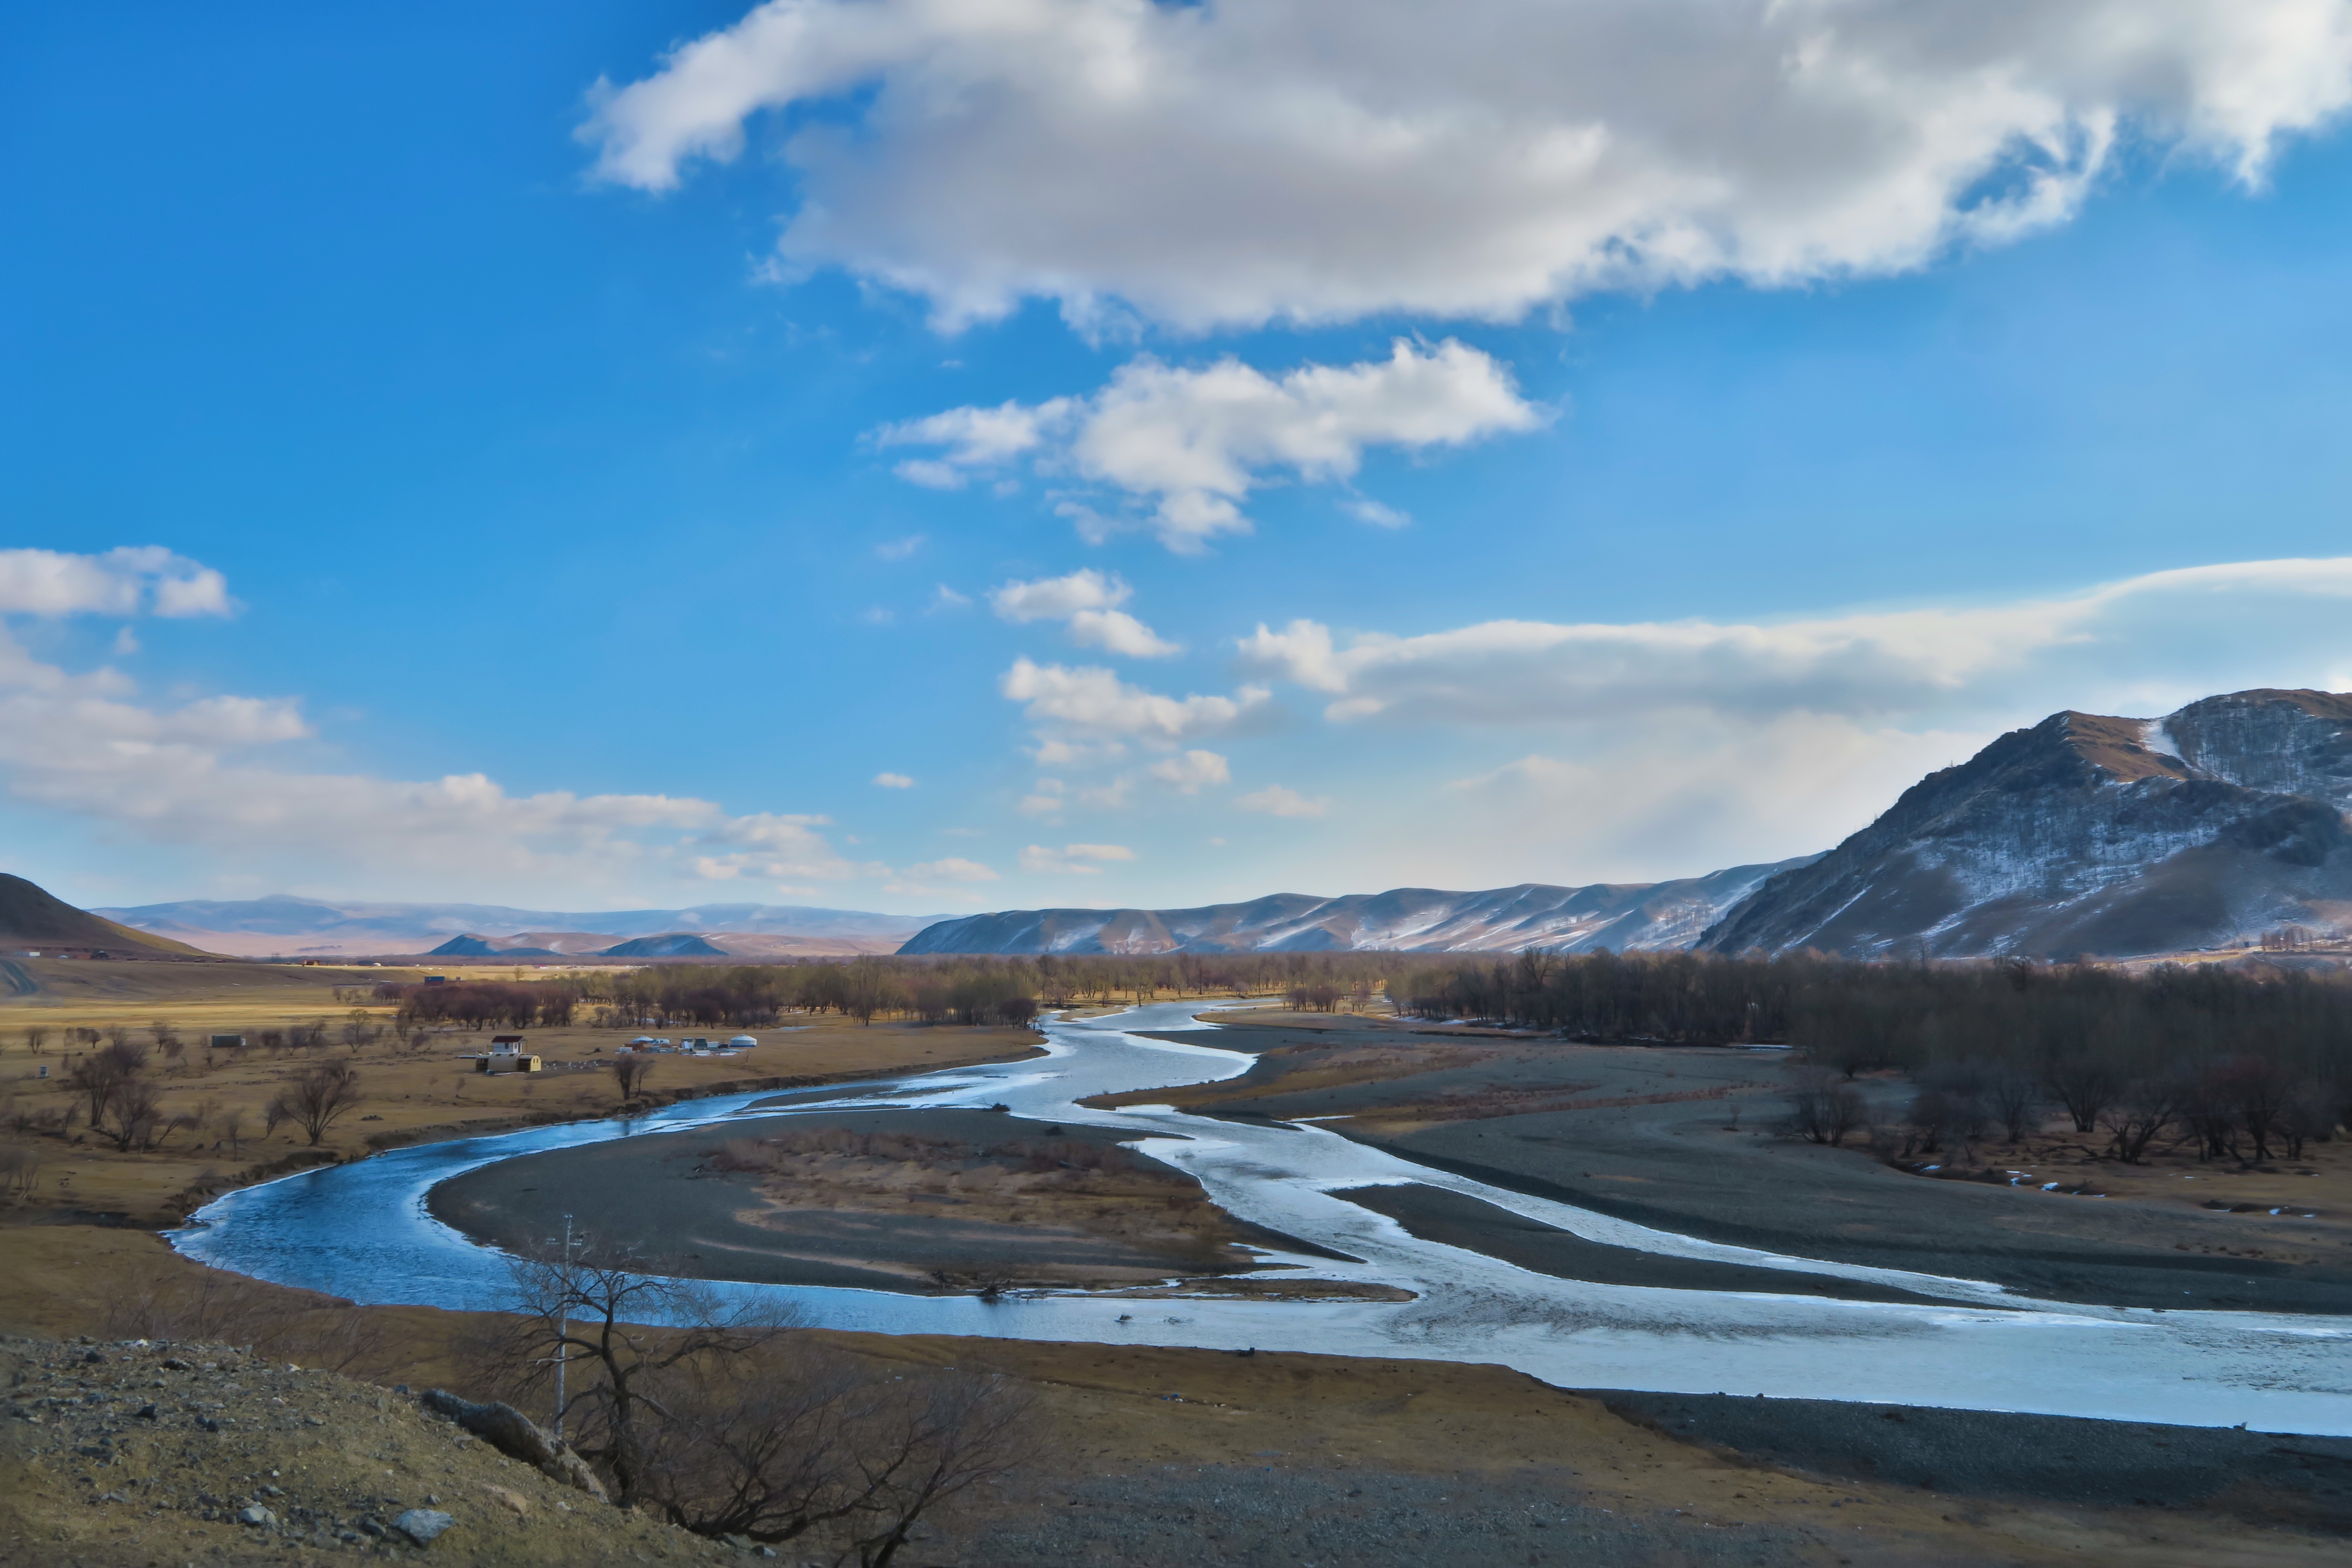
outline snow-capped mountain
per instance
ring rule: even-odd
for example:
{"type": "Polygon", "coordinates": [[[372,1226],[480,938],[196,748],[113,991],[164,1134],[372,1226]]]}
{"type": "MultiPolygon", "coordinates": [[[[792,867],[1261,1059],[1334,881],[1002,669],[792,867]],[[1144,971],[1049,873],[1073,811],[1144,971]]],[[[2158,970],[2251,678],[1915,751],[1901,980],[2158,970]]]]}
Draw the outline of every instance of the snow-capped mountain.
{"type": "Polygon", "coordinates": [[[1569,888],[1533,884],[1469,893],[1412,889],[1330,898],[1283,893],[1244,902],[1178,910],[1057,909],[1003,911],[941,921],[924,930],[900,949],[901,953],[1100,953],[1141,954],[1336,950],[1514,951],[1535,946],[1577,952],[1602,946],[1619,950],[1688,947],[1724,910],[1770,876],[1805,862],[1740,867],[1675,881],[1569,888]]]}
{"type": "Polygon", "coordinates": [[[1968,763],[1928,775],[1874,822],[1811,864],[1775,876],[1705,934],[1701,947],[1722,952],[1819,949],[1857,955],[2128,955],[2235,944],[2288,924],[2326,931],[2352,922],[2352,837],[2344,813],[2352,804],[2352,695],[2260,689],[2201,700],[2158,721],[2063,712],[1996,740],[1968,763]]]}

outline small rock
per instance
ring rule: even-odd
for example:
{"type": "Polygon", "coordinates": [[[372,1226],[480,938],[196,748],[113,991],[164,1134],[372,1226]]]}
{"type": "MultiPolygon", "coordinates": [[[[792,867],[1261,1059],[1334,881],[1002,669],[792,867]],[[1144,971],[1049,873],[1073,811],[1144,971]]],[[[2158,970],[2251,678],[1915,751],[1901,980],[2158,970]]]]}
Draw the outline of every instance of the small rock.
{"type": "Polygon", "coordinates": [[[177,1357],[166,1358],[161,1364],[164,1369],[173,1371],[186,1371],[193,1370],[193,1364],[177,1357]]]}
{"type": "Polygon", "coordinates": [[[278,1516],[269,1509],[257,1503],[248,1505],[238,1511],[236,1517],[238,1522],[256,1527],[274,1527],[278,1523],[278,1516]]]}
{"type": "Polygon", "coordinates": [[[427,1545],[456,1522],[448,1513],[434,1509],[410,1509],[398,1515],[393,1522],[393,1527],[420,1546],[427,1545]]]}
{"type": "Polygon", "coordinates": [[[491,1500],[520,1517],[527,1517],[530,1510],[530,1504],[524,1497],[509,1489],[494,1485],[486,1485],[482,1489],[491,1500]]]}
{"type": "Polygon", "coordinates": [[[159,1420],[159,1413],[156,1405],[147,1402],[136,1414],[136,1418],[152,1421],[159,1420]]]}
{"type": "Polygon", "coordinates": [[[100,1496],[94,1500],[99,1503],[121,1503],[128,1500],[123,1495],[118,1492],[109,1492],[100,1496]]]}

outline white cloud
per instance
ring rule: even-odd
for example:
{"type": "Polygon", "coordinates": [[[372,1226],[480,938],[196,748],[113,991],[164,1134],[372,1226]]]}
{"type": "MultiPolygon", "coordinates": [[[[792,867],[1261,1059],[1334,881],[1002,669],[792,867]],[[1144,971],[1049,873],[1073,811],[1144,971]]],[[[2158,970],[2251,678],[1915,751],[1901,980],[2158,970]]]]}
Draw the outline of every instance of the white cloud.
{"type": "MultiPolygon", "coordinates": [[[[1368,447],[1392,447],[1415,452],[1539,426],[1549,416],[1518,395],[1507,366],[1453,339],[1425,349],[1400,338],[1388,359],[1339,367],[1308,364],[1274,378],[1230,356],[1199,370],[1179,369],[1145,356],[1122,366],[1105,387],[1087,399],[1060,398],[1033,408],[961,409],[876,431],[879,445],[934,445],[947,448],[930,467],[961,474],[993,469],[1017,458],[1032,458],[1043,472],[1073,474],[1145,511],[1130,518],[1066,500],[1064,508],[1090,537],[1134,525],[1151,529],[1170,549],[1194,553],[1218,534],[1251,531],[1240,505],[1271,476],[1287,474],[1307,483],[1345,479],[1356,472],[1368,447]],[[1018,428],[1019,438],[974,439],[975,420],[1000,433],[1018,428]]],[[[1360,499],[1350,506],[1371,521],[1401,522],[1402,515],[1360,499]]],[[[937,484],[940,477],[928,468],[908,478],[937,484]]]]}
{"type": "Polygon", "coordinates": [[[875,553],[878,559],[887,562],[896,562],[909,559],[926,542],[926,536],[919,532],[876,545],[875,553]]]}
{"type": "Polygon", "coordinates": [[[934,611],[965,607],[972,604],[970,597],[943,584],[936,585],[934,601],[931,607],[934,611]]]}
{"type": "Polygon", "coordinates": [[[990,601],[1000,617],[1018,624],[1050,618],[1064,620],[1071,642],[1129,657],[1157,658],[1182,652],[1181,645],[1162,639],[1146,625],[1116,606],[1132,596],[1132,589],[1119,576],[1086,569],[1057,578],[1010,582],[990,593],[990,601]]]}
{"type": "MultiPolygon", "coordinates": [[[[296,702],[227,694],[176,703],[142,700],[133,683],[110,669],[77,674],[36,659],[0,629],[0,787],[9,797],[164,846],[205,848],[275,877],[365,874],[449,898],[453,886],[497,896],[520,886],[623,889],[680,878],[734,879],[748,876],[839,879],[869,871],[845,859],[819,831],[825,818],[771,814],[731,815],[713,802],[688,797],[544,792],[517,797],[480,773],[407,781],[304,766],[308,752],[284,753],[314,739],[296,702]]],[[[45,597],[19,595],[17,605],[68,602],[47,589],[45,597]]]]}
{"type": "Polygon", "coordinates": [[[1154,777],[1185,795],[1197,795],[1204,786],[1227,784],[1231,777],[1228,759],[1216,752],[1202,749],[1191,749],[1177,756],[1152,764],[1148,771],[1154,777]]]}
{"type": "Polygon", "coordinates": [[[1020,854],[1021,870],[1034,874],[1062,874],[1099,875],[1102,868],[1097,862],[1135,860],[1134,850],[1119,845],[1071,843],[1058,849],[1034,845],[1026,846],[1020,854]]]}
{"type": "Polygon", "coordinates": [[[1770,624],[1491,622],[1415,637],[1360,633],[1341,648],[1327,626],[1302,619],[1276,632],[1263,626],[1238,643],[1244,668],[1328,695],[1328,719],[1468,725],[1590,721],[1696,709],[1744,717],[1786,711],[1837,712],[1874,721],[2007,710],[2021,701],[2078,706],[2105,692],[2155,712],[2207,691],[2233,669],[2252,684],[2273,684],[2292,671],[2315,679],[2352,656],[2352,559],[2235,563],[2146,574],[2069,595],[1975,606],[1863,613],[1770,624]]]}
{"type": "Polygon", "coordinates": [[[1150,627],[1125,612],[1086,610],[1072,616],[1067,626],[1071,642],[1121,656],[1140,658],[1168,657],[1182,652],[1182,645],[1160,637],[1150,627]]]}
{"type": "Polygon", "coordinates": [[[1291,0],[1170,6],[1130,0],[769,0],[730,26],[675,47],[644,80],[597,88],[586,139],[602,178],[651,191],[675,187],[694,161],[736,159],[753,117],[772,113],[799,205],[782,229],[778,261],[793,273],[828,265],[928,298],[943,326],[1004,314],[1025,297],[1055,298],[1081,323],[1141,315],[1189,328],[1402,312],[1500,318],[1600,287],[1646,289],[1727,276],[1769,286],[1915,268],[1958,243],[1995,243],[2067,218],[2126,147],[2176,148],[2256,182],[2284,140],[2332,120],[2352,94],[2352,18],[2340,0],[1724,0],[1700,5],[1641,0],[1291,0]]]}
{"type": "Polygon", "coordinates": [[[79,554],[29,548],[0,549],[0,613],[49,616],[82,614],[131,616],[147,614],[168,617],[230,615],[234,609],[223,574],[158,546],[121,547],[100,554],[79,554]]]}
{"type": "Polygon", "coordinates": [[[1234,804],[1241,809],[1280,817],[1298,818],[1318,817],[1326,815],[1329,803],[1328,797],[1308,798],[1285,786],[1274,784],[1264,789],[1236,797],[1234,804]]]}
{"type": "Polygon", "coordinates": [[[1194,738],[1232,730],[1268,710],[1272,696],[1265,687],[1244,686],[1232,697],[1191,695],[1176,700],[1120,680],[1112,670],[1097,667],[1039,666],[1023,656],[1000,679],[1000,690],[1007,699],[1026,704],[1026,716],[1046,738],[1055,735],[1083,742],[1133,738],[1150,744],[1174,746],[1194,738]]]}
{"type": "Polygon", "coordinates": [[[1061,577],[1010,582],[990,592],[989,600],[999,617],[1016,624],[1045,619],[1066,619],[1082,613],[1113,608],[1132,597],[1132,588],[1116,574],[1107,574],[1088,568],[1061,577]]]}
{"type": "Polygon", "coordinates": [[[908,789],[914,787],[916,781],[909,775],[889,772],[884,772],[876,774],[871,782],[877,786],[893,789],[908,789]]]}

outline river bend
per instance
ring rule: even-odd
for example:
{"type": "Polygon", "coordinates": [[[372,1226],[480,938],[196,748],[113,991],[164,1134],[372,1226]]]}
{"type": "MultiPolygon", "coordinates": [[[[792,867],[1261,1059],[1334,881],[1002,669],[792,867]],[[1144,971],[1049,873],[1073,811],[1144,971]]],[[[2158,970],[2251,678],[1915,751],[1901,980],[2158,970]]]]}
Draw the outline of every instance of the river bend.
{"type": "Polygon", "coordinates": [[[2352,1436],[2352,1331],[2342,1319],[2228,1312],[2168,1312],[2039,1301],[1983,1282],[1777,1256],[1677,1236],[1421,1166],[1307,1124],[1220,1122],[1155,1106],[1098,1111],[1075,1102],[1103,1093],[1219,1080],[1247,1071],[1252,1057],[1216,1047],[1198,1002],[1146,1005],[1104,1018],[1045,1021],[1047,1057],[792,1094],[770,1092],[685,1102],[635,1121],[589,1121],[412,1147],[239,1190],[215,1200],[169,1239],[184,1254],[218,1268],[370,1303],[491,1310],[505,1304],[506,1263],[430,1215],[425,1194],[450,1176],[521,1154],[719,1122],[841,1107],[1007,1107],[1020,1118],[1112,1127],[1200,1181],[1212,1199],[1239,1217],[1360,1260],[1293,1258],[1310,1277],[1387,1283],[1416,1293],[1410,1302],[1107,1299],[1053,1293],[991,1300],[812,1287],[724,1284],[720,1289],[796,1306],[809,1321],[841,1329],[1501,1363],[1560,1386],[1850,1400],[2352,1436]],[[1928,1305],[1591,1284],[1553,1278],[1410,1234],[1332,1191],[1408,1180],[1465,1194],[1595,1241],[1663,1254],[1879,1282],[1940,1300],[1928,1305]],[[1201,1044],[1145,1039],[1142,1030],[1200,1032],[1201,1044]]]}

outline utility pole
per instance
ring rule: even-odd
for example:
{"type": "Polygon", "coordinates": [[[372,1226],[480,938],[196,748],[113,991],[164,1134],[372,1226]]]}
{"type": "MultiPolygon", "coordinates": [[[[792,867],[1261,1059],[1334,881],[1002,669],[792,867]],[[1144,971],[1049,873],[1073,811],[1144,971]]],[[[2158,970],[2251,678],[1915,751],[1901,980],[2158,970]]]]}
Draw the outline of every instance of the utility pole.
{"type": "Polygon", "coordinates": [[[567,1329],[569,1299],[573,1286],[570,1273],[572,1247],[572,1215],[568,1213],[563,1215],[562,1262],[559,1300],[557,1361],[557,1377],[553,1435],[559,1446],[562,1444],[566,1401],[566,1371],[568,1363],[567,1329]]]}

